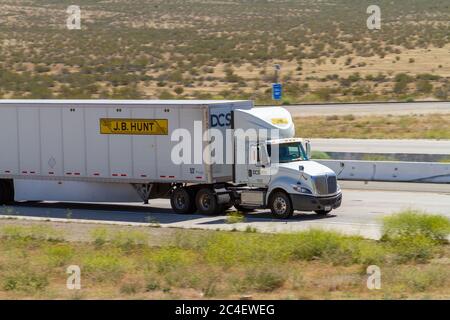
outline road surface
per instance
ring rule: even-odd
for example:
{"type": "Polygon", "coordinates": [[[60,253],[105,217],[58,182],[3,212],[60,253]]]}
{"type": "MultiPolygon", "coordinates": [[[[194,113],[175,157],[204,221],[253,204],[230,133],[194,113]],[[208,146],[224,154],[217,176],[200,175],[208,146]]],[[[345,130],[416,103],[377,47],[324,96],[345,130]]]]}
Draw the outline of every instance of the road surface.
{"type": "Polygon", "coordinates": [[[450,102],[421,102],[419,103],[378,103],[356,104],[337,104],[315,105],[301,105],[285,106],[291,113],[293,117],[317,116],[340,115],[345,115],[349,114],[358,115],[386,115],[390,114],[395,115],[422,114],[430,114],[437,113],[446,114],[450,113],[450,102]]]}
{"type": "Polygon", "coordinates": [[[313,150],[328,152],[364,153],[381,153],[398,154],[402,153],[407,154],[429,154],[450,155],[450,140],[393,140],[371,139],[311,139],[313,150]]]}
{"type": "MultiPolygon", "coordinates": [[[[261,210],[256,213],[247,215],[244,223],[226,224],[226,216],[180,215],[172,213],[168,200],[153,200],[149,206],[138,204],[78,204],[56,203],[23,203],[5,208],[0,212],[0,217],[7,219],[13,218],[43,221],[66,222],[72,222],[71,226],[75,229],[75,223],[129,225],[140,227],[158,224],[159,227],[220,230],[244,230],[249,227],[255,228],[261,232],[293,232],[316,228],[339,231],[348,234],[359,235],[373,239],[378,239],[381,233],[380,222],[383,217],[405,209],[412,208],[426,211],[430,213],[442,214],[450,218],[450,186],[444,186],[440,190],[436,185],[418,184],[389,184],[377,183],[368,185],[356,182],[350,183],[343,182],[344,198],[342,207],[335,211],[328,217],[322,217],[308,213],[299,213],[289,220],[273,220],[267,210],[261,210]]],[[[0,225],[14,221],[0,219],[0,225]]]]}

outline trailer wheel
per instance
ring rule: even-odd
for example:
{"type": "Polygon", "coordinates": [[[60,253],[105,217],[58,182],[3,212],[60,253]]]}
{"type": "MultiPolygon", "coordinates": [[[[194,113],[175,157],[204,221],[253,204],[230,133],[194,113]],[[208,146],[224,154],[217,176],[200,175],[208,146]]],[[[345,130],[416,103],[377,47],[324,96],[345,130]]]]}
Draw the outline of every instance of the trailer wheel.
{"type": "Polygon", "coordinates": [[[194,213],[196,210],[193,192],[182,187],[181,188],[177,188],[172,191],[170,199],[172,209],[177,213],[183,214],[187,214],[194,213]]]}
{"type": "Polygon", "coordinates": [[[278,191],[271,195],[270,199],[269,204],[272,214],[275,218],[281,219],[285,219],[290,218],[293,214],[293,209],[290,198],[286,193],[281,191],[278,191]]]}
{"type": "Polygon", "coordinates": [[[223,213],[224,210],[224,206],[220,205],[217,200],[217,198],[214,193],[212,189],[208,188],[204,188],[204,189],[199,190],[196,196],[196,205],[199,212],[199,213],[207,215],[219,214],[223,213]]]}

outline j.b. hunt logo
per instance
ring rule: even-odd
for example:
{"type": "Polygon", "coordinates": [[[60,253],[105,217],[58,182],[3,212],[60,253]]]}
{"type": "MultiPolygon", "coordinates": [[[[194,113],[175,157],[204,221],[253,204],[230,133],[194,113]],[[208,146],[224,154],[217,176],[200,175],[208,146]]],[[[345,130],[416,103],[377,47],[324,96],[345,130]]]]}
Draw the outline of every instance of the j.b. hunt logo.
{"type": "MultiPolygon", "coordinates": [[[[279,129],[246,129],[225,129],[211,128],[203,131],[203,121],[194,121],[194,131],[182,128],[177,129],[172,132],[171,137],[171,142],[179,142],[172,148],[171,155],[171,159],[173,163],[177,165],[186,164],[257,164],[262,161],[261,157],[267,154],[267,150],[259,144],[269,139],[279,139],[279,129]]],[[[274,145],[271,149],[271,158],[273,162],[278,158],[278,148],[274,145]]]]}

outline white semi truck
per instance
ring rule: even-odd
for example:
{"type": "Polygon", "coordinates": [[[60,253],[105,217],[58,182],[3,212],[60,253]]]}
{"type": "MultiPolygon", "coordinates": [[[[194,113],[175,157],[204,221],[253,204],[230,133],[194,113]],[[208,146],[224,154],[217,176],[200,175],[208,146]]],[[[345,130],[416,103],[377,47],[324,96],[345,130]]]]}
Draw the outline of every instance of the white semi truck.
{"type": "Polygon", "coordinates": [[[315,212],[324,215],[341,205],[342,195],[335,173],[331,169],[310,160],[310,142],[295,137],[295,128],[290,113],[281,107],[255,108],[251,101],[172,101],[42,100],[1,100],[0,108],[0,204],[22,201],[146,202],[156,198],[169,198],[174,212],[189,213],[217,214],[233,206],[240,210],[269,208],[276,218],[289,218],[295,210],[315,212]],[[223,151],[214,147],[218,133],[224,133],[223,151]],[[254,130],[256,134],[245,136],[248,131],[254,130]]]}

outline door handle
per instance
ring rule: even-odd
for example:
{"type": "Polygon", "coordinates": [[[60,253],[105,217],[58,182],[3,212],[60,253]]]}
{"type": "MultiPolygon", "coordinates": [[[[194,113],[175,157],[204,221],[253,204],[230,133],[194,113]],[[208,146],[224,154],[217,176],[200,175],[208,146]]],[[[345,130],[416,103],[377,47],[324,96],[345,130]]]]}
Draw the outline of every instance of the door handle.
{"type": "Polygon", "coordinates": [[[252,177],[252,173],[253,175],[252,170],[248,170],[248,176],[251,177],[252,177]]]}

